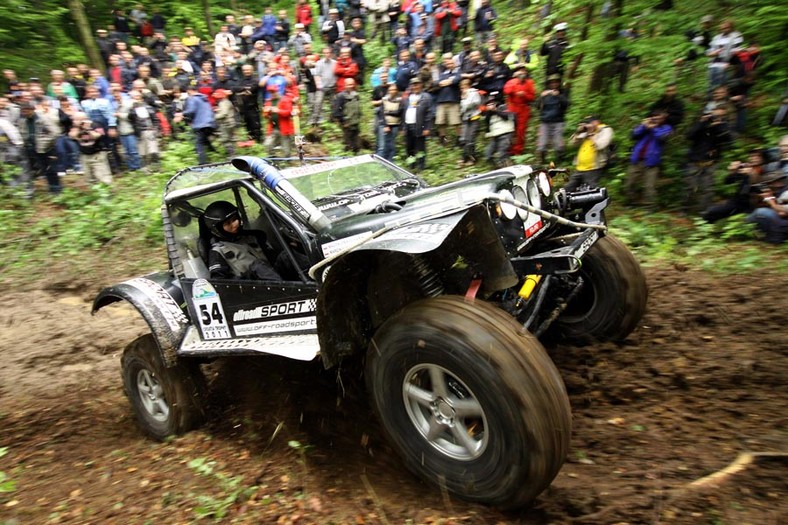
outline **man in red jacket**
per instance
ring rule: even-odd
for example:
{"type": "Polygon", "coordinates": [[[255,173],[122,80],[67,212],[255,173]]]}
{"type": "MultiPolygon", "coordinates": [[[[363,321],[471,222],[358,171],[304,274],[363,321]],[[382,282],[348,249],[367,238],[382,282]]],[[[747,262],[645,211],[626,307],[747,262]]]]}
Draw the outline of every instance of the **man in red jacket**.
{"type": "Polygon", "coordinates": [[[293,116],[298,115],[298,109],[294,105],[292,96],[288,93],[281,95],[279,89],[272,89],[271,96],[265,105],[263,110],[268,122],[266,143],[271,157],[290,157],[291,153],[292,138],[295,134],[295,130],[293,120],[293,116]],[[281,146],[281,155],[274,154],[276,146],[281,146]]]}
{"type": "Polygon", "coordinates": [[[458,4],[451,0],[442,0],[439,6],[435,11],[434,18],[435,18],[434,31],[435,37],[442,37],[441,41],[442,53],[452,53],[456,33],[459,28],[459,22],[462,15],[462,11],[458,4]]]}
{"type": "Polygon", "coordinates": [[[507,105],[507,110],[515,115],[515,131],[510,150],[510,155],[519,155],[523,153],[525,144],[525,139],[527,131],[527,125],[530,118],[530,105],[535,99],[535,85],[533,80],[529,76],[525,64],[516,64],[514,67],[514,77],[506,82],[504,86],[504,93],[506,97],[507,105]]]}
{"type": "Polygon", "coordinates": [[[298,0],[295,16],[296,16],[296,23],[304,24],[304,29],[306,33],[310,33],[310,28],[313,18],[312,9],[307,0],[298,0]]]}
{"type": "Polygon", "coordinates": [[[334,71],[337,78],[337,92],[341,92],[344,91],[344,85],[346,80],[350,78],[354,79],[359,73],[358,65],[351,59],[351,52],[350,48],[345,47],[341,49],[339,58],[337,59],[334,71]]]}

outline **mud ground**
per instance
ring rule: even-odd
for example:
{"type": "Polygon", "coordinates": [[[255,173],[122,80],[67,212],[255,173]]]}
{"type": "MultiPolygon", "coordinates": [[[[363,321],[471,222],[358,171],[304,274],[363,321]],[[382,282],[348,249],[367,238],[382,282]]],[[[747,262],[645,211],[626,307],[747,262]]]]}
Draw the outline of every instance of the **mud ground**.
{"type": "Polygon", "coordinates": [[[783,275],[721,277],[669,267],[647,269],[650,294],[648,311],[641,325],[623,345],[550,348],[570,394],[574,418],[572,448],[565,467],[532,508],[511,514],[449,498],[411,475],[384,441],[361,392],[318,364],[304,364],[274,357],[217,362],[210,422],[203,428],[163,444],[148,440],[137,428],[121,386],[118,361],[125,345],[146,328],[129,307],[117,306],[90,317],[90,302],[103,281],[64,285],[51,282],[23,290],[7,289],[0,302],[0,447],[9,447],[0,461],[0,471],[16,483],[16,490],[0,493],[0,524],[82,523],[192,523],[213,512],[204,522],[302,524],[452,523],[457,524],[776,524],[788,522],[788,412],[786,405],[788,358],[788,299],[783,275]],[[704,477],[726,468],[745,452],[755,453],[749,463],[709,479],[704,477]],[[212,471],[197,472],[192,460],[208,461],[212,471]]]}

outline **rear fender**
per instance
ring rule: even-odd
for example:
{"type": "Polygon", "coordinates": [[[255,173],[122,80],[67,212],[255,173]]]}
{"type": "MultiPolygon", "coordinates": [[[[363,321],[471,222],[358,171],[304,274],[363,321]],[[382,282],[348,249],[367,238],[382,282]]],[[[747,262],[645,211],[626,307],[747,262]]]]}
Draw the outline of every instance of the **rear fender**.
{"type": "Polygon", "coordinates": [[[170,272],[160,272],[132,279],[103,289],[93,301],[92,314],[110,304],[123,300],[132,304],[147,323],[160,349],[164,363],[168,367],[176,365],[176,350],[179,346],[190,323],[189,319],[180,305],[184,304],[182,290],[177,286],[177,281],[170,272]]]}

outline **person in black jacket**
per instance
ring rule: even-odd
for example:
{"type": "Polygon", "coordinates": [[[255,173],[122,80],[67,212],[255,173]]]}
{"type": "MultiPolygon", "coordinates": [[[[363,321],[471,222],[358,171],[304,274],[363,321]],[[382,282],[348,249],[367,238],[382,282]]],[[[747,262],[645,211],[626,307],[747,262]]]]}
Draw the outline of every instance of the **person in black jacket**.
{"type": "Polygon", "coordinates": [[[406,145],[407,163],[416,173],[426,168],[426,157],[427,153],[426,144],[427,137],[430,135],[434,119],[434,107],[432,98],[429,94],[422,92],[422,80],[415,76],[410,82],[410,91],[403,99],[403,123],[406,145]]]}
{"type": "Polygon", "coordinates": [[[649,107],[648,114],[653,114],[659,112],[667,112],[668,116],[666,123],[675,129],[683,120],[685,112],[685,107],[683,102],[678,96],[678,91],[676,83],[671,83],[666,86],[664,94],[653,104],[649,107]]]}
{"type": "Polygon", "coordinates": [[[710,206],[713,195],[714,171],[725,147],[731,143],[732,137],[727,121],[727,111],[724,106],[720,106],[709,112],[705,112],[689,129],[686,135],[690,143],[688,155],[688,162],[685,174],[685,193],[684,210],[688,213],[706,209],[710,206]]]}
{"type": "Polygon", "coordinates": [[[554,148],[557,163],[561,161],[564,153],[565,144],[563,136],[565,125],[565,115],[569,105],[568,97],[561,85],[561,77],[557,74],[549,76],[547,89],[543,90],[536,102],[540,115],[540,122],[537,140],[537,151],[539,160],[543,165],[547,165],[547,151],[549,147],[554,148]]]}
{"type": "Polygon", "coordinates": [[[756,192],[752,191],[754,185],[761,182],[765,173],[765,151],[760,148],[755,148],[749,152],[747,162],[735,161],[728,166],[728,174],[724,180],[724,184],[736,184],[737,188],[735,194],[724,202],[712,206],[704,211],[701,215],[703,219],[710,223],[741,213],[749,213],[753,211],[758,200],[756,192]]]}
{"type": "Polygon", "coordinates": [[[564,70],[563,55],[569,44],[566,34],[568,26],[564,21],[555,25],[553,38],[545,41],[541,47],[540,54],[547,57],[545,62],[546,66],[546,76],[558,74],[563,78],[564,70]]]}
{"type": "Polygon", "coordinates": [[[253,66],[249,64],[242,65],[242,76],[233,89],[236,103],[247,130],[250,141],[261,142],[261,131],[259,101],[258,90],[259,92],[259,80],[254,74],[253,66]]]}

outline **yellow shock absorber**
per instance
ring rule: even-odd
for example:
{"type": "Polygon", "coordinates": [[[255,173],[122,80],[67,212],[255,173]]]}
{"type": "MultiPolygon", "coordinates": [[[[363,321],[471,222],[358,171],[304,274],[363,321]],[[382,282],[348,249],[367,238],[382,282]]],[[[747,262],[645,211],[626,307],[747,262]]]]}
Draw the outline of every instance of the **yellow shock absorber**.
{"type": "Polygon", "coordinates": [[[537,285],[538,285],[542,278],[542,275],[527,275],[525,281],[522,286],[518,293],[519,297],[525,300],[528,300],[537,285]]]}

